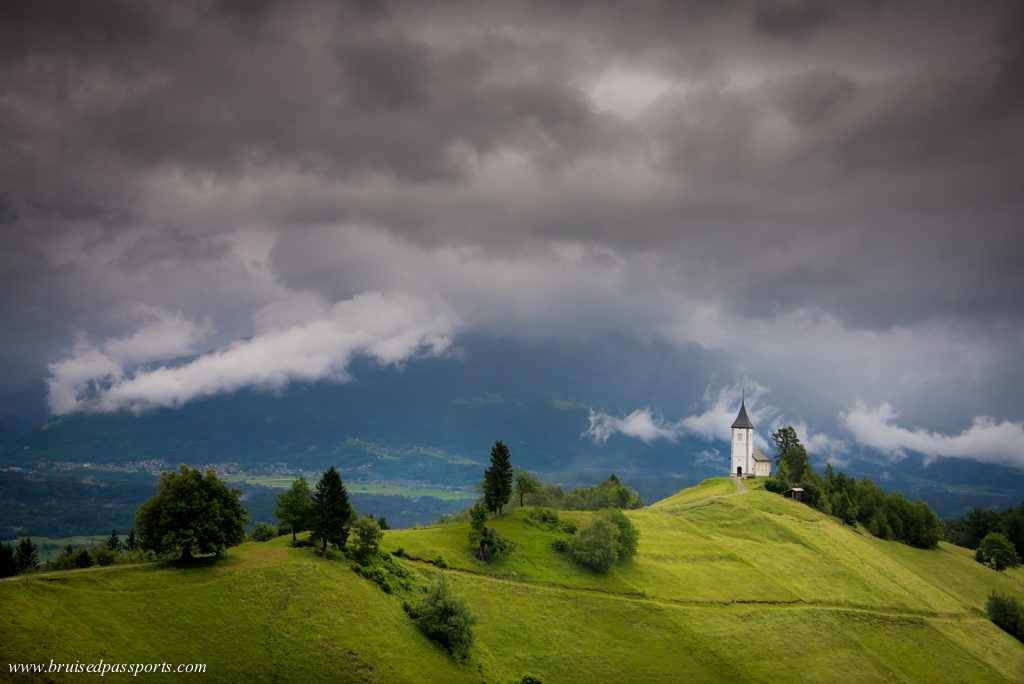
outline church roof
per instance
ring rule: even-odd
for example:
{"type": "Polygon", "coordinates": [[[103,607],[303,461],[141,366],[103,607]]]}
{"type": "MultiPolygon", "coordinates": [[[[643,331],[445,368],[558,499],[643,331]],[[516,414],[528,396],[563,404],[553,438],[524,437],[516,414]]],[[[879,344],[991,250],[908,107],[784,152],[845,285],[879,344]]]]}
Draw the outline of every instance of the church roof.
{"type": "Polygon", "coordinates": [[[731,426],[733,428],[744,428],[753,429],[754,427],[747,415],[745,408],[745,399],[741,404],[741,408],[737,417],[731,426]]]}
{"type": "Polygon", "coordinates": [[[772,457],[765,453],[763,450],[755,448],[752,452],[752,456],[755,461],[772,461],[772,457]]]}

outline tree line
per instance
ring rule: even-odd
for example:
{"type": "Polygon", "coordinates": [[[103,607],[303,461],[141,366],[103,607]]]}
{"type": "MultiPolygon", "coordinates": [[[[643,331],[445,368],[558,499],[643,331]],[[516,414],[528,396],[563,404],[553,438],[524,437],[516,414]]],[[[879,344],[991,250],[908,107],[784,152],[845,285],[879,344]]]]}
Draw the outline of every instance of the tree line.
{"type": "Polygon", "coordinates": [[[976,550],[976,560],[990,564],[998,570],[1019,565],[1024,557],[1024,500],[1018,508],[1011,507],[999,512],[974,507],[966,515],[943,520],[943,535],[945,540],[960,546],[976,550]]]}
{"type": "Polygon", "coordinates": [[[802,502],[825,513],[839,517],[845,524],[853,525],[859,523],[876,537],[900,542],[920,548],[935,548],[942,537],[942,528],[936,515],[926,503],[919,500],[910,503],[900,492],[886,493],[868,478],[857,480],[835,470],[828,463],[823,475],[816,472],[809,462],[809,457],[794,428],[789,426],[781,428],[771,435],[777,451],[775,476],[766,480],[765,488],[774,492],[781,493],[796,487],[802,488],[802,502]]]}

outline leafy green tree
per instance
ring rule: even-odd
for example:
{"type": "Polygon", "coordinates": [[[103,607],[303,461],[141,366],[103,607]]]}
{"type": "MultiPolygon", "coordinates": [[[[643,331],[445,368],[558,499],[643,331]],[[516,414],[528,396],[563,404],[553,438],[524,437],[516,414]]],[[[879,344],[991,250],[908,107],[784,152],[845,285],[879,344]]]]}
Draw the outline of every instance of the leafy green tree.
{"type": "Polygon", "coordinates": [[[995,569],[1000,570],[1020,565],[1021,560],[1011,542],[1004,534],[997,532],[990,532],[982,539],[976,552],[976,559],[983,562],[989,559],[995,564],[995,569]]]}
{"type": "Polygon", "coordinates": [[[23,572],[38,568],[39,564],[38,556],[36,548],[32,542],[30,536],[27,536],[21,540],[15,552],[15,562],[18,572],[23,572]]]}
{"type": "Polygon", "coordinates": [[[118,552],[122,549],[122,543],[118,535],[116,528],[114,528],[106,541],[106,548],[111,551],[118,552]]]}
{"type": "Polygon", "coordinates": [[[11,546],[5,543],[0,543],[0,577],[7,577],[17,574],[18,570],[17,564],[15,558],[15,553],[11,546]]]}
{"type": "Polygon", "coordinates": [[[835,510],[835,514],[841,519],[844,524],[855,525],[858,511],[856,503],[852,501],[848,493],[844,491],[839,496],[835,510]]]}
{"type": "Polygon", "coordinates": [[[429,638],[436,641],[446,648],[451,655],[457,658],[465,658],[469,653],[473,640],[472,626],[477,622],[465,600],[452,594],[445,577],[441,574],[422,602],[410,609],[410,613],[419,629],[429,638]]]}
{"type": "Polygon", "coordinates": [[[513,486],[514,492],[519,498],[520,507],[524,506],[524,496],[535,493],[540,490],[541,485],[537,477],[528,471],[518,467],[513,468],[514,476],[514,481],[513,486]]]}
{"type": "Polygon", "coordinates": [[[998,626],[1005,631],[1015,636],[1024,643],[1024,608],[1016,598],[1008,595],[998,595],[993,591],[988,598],[986,604],[986,611],[991,620],[998,626]]]}
{"type": "Polygon", "coordinates": [[[513,470],[510,460],[510,453],[506,445],[498,439],[491,451],[491,465],[485,472],[483,486],[485,503],[488,510],[500,515],[503,507],[509,500],[512,492],[513,476],[513,470]]]}
{"type": "Polygon", "coordinates": [[[313,539],[322,543],[322,556],[326,558],[328,544],[340,549],[346,543],[349,531],[348,526],[352,511],[345,488],[337,471],[332,465],[322,476],[317,483],[312,505],[311,525],[313,539]]]}
{"type": "Polygon", "coordinates": [[[621,545],[619,541],[620,533],[618,527],[606,516],[599,516],[594,519],[591,524],[581,529],[570,541],[568,550],[571,557],[579,563],[598,572],[605,573],[618,560],[621,550],[621,545]]]}
{"type": "Polygon", "coordinates": [[[240,544],[245,538],[245,526],[249,521],[248,511],[238,503],[242,493],[240,489],[227,487],[211,469],[204,474],[197,470],[182,465],[178,472],[165,472],[161,475],[158,493],[139,507],[136,517],[139,548],[160,554],[180,552],[181,560],[191,560],[194,553],[222,553],[225,549],[240,544]]]}
{"type": "Polygon", "coordinates": [[[618,539],[620,547],[619,558],[636,555],[640,533],[638,529],[629,519],[626,515],[619,510],[614,508],[609,508],[607,511],[609,519],[619,529],[619,537],[618,539]]]}
{"type": "Polygon", "coordinates": [[[377,554],[383,534],[377,521],[370,516],[363,515],[353,523],[352,528],[353,540],[357,556],[364,561],[368,560],[377,554]]]}
{"type": "Polygon", "coordinates": [[[310,528],[313,502],[313,494],[305,477],[300,476],[297,480],[292,481],[290,488],[278,495],[275,511],[275,516],[282,525],[286,525],[291,529],[294,542],[298,531],[310,528]]]}
{"type": "Polygon", "coordinates": [[[792,426],[781,428],[771,435],[777,450],[777,458],[776,462],[781,474],[781,464],[785,462],[788,466],[788,476],[790,481],[799,481],[803,474],[808,461],[808,456],[806,450],[799,440],[797,433],[792,426]]]}
{"type": "Polygon", "coordinates": [[[268,541],[275,538],[278,532],[274,526],[265,522],[260,522],[255,525],[250,537],[253,541],[260,542],[268,541]]]}

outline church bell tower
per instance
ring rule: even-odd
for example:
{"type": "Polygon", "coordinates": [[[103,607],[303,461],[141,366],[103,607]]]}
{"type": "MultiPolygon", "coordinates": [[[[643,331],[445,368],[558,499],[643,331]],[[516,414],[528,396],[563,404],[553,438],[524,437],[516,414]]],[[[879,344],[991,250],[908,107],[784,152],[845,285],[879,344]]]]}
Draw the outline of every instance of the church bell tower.
{"type": "Polygon", "coordinates": [[[747,414],[745,407],[745,397],[741,403],[738,416],[731,426],[731,466],[730,475],[743,477],[753,474],[753,431],[754,427],[747,414]]]}

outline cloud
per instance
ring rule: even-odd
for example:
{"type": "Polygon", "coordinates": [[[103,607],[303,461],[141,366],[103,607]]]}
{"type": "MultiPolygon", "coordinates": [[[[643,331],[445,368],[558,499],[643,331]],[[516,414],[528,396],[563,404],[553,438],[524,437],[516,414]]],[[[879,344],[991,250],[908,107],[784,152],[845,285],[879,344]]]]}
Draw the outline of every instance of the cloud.
{"type": "Polygon", "coordinates": [[[623,417],[615,417],[603,412],[595,411],[591,409],[589,413],[590,426],[580,437],[591,437],[597,445],[603,443],[617,432],[627,436],[639,439],[646,443],[661,439],[676,441],[679,435],[678,428],[665,422],[664,418],[653,413],[648,409],[638,409],[623,417]]]}
{"type": "MultiPolygon", "coordinates": [[[[194,399],[246,388],[279,389],[294,381],[349,380],[346,367],[354,354],[366,354],[384,364],[399,364],[419,354],[438,354],[447,349],[458,326],[458,316],[441,300],[398,293],[387,294],[368,292],[340,302],[312,320],[279,328],[264,320],[269,329],[252,338],[203,355],[184,364],[128,373],[114,360],[91,346],[83,346],[70,358],[51,365],[50,406],[56,414],[74,410],[113,411],[124,409],[136,411],[157,407],[176,407],[194,399]]],[[[137,352],[148,338],[144,332],[116,341],[113,348],[137,352]]]]}
{"type": "Polygon", "coordinates": [[[940,458],[959,458],[1020,468],[1024,468],[1024,422],[999,421],[987,416],[977,416],[970,427],[957,434],[945,434],[920,428],[910,429],[892,424],[899,415],[889,403],[883,403],[873,409],[859,402],[855,408],[840,416],[842,422],[860,444],[880,451],[900,460],[905,457],[905,450],[922,454],[926,465],[940,458]]]}

